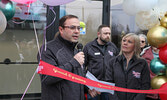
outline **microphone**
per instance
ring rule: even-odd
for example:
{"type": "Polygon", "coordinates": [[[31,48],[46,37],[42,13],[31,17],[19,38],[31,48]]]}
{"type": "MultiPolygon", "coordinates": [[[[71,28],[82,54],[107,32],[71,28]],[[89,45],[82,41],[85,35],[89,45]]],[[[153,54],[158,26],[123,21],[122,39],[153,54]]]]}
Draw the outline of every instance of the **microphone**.
{"type": "Polygon", "coordinates": [[[81,52],[83,48],[83,45],[80,43],[79,42],[77,46],[78,52],[81,52]]]}
{"type": "MultiPolygon", "coordinates": [[[[77,46],[78,52],[82,52],[83,47],[84,46],[80,43],[79,42],[77,46]]],[[[82,70],[83,69],[83,65],[81,65],[82,70]]]]}

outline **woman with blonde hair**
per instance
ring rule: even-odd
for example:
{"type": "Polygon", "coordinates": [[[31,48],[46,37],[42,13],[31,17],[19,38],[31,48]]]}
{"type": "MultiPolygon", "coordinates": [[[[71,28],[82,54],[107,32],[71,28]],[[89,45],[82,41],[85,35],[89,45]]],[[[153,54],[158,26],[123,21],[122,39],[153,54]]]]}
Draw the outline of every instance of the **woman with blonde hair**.
{"type": "MultiPolygon", "coordinates": [[[[127,33],[122,39],[121,43],[121,47],[120,54],[116,57],[112,59],[110,61],[108,69],[106,73],[106,81],[108,81],[114,83],[115,83],[116,86],[124,88],[142,90],[148,90],[150,87],[150,75],[147,63],[143,58],[140,58],[140,40],[138,36],[134,33],[127,33]]],[[[114,100],[145,100],[145,94],[130,93],[115,91],[114,95],[111,96],[111,99],[114,100]]]]}

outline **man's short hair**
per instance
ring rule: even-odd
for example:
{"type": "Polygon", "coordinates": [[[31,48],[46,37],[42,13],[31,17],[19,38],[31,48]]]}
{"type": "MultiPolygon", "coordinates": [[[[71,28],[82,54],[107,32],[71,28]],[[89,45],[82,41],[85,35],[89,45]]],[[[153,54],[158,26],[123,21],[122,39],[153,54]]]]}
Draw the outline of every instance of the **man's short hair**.
{"type": "Polygon", "coordinates": [[[62,17],[59,21],[59,26],[63,27],[65,22],[67,19],[76,18],[78,19],[78,17],[74,15],[66,15],[62,17]]]}
{"type": "Polygon", "coordinates": [[[101,24],[98,28],[98,32],[100,32],[103,27],[107,27],[111,28],[107,25],[102,24],[102,26],[101,24]]]}

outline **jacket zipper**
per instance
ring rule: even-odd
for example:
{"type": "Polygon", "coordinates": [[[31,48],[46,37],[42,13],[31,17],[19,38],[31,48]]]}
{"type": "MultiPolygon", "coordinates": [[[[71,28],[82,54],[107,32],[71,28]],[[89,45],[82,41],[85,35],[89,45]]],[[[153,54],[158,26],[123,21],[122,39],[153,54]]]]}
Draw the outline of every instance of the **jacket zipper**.
{"type": "MultiPolygon", "coordinates": [[[[127,78],[128,80],[127,75],[127,69],[125,72],[125,83],[126,81],[125,85],[126,83],[126,89],[127,87],[127,78]]],[[[128,100],[127,97],[127,91],[126,93],[125,97],[126,95],[126,100],[128,100]]]]}

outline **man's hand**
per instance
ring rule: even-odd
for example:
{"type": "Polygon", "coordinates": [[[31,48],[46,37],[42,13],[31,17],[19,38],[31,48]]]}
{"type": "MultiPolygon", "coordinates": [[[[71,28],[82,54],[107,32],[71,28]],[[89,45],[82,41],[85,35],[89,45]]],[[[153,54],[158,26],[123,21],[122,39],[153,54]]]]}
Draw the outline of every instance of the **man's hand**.
{"type": "Polygon", "coordinates": [[[94,97],[101,94],[101,92],[97,91],[94,89],[90,90],[92,89],[89,89],[88,92],[91,96],[92,97],[94,97]]]}
{"type": "Polygon", "coordinates": [[[85,57],[83,52],[80,52],[78,53],[73,57],[80,63],[81,67],[84,63],[85,58],[83,57],[85,57]]]}

